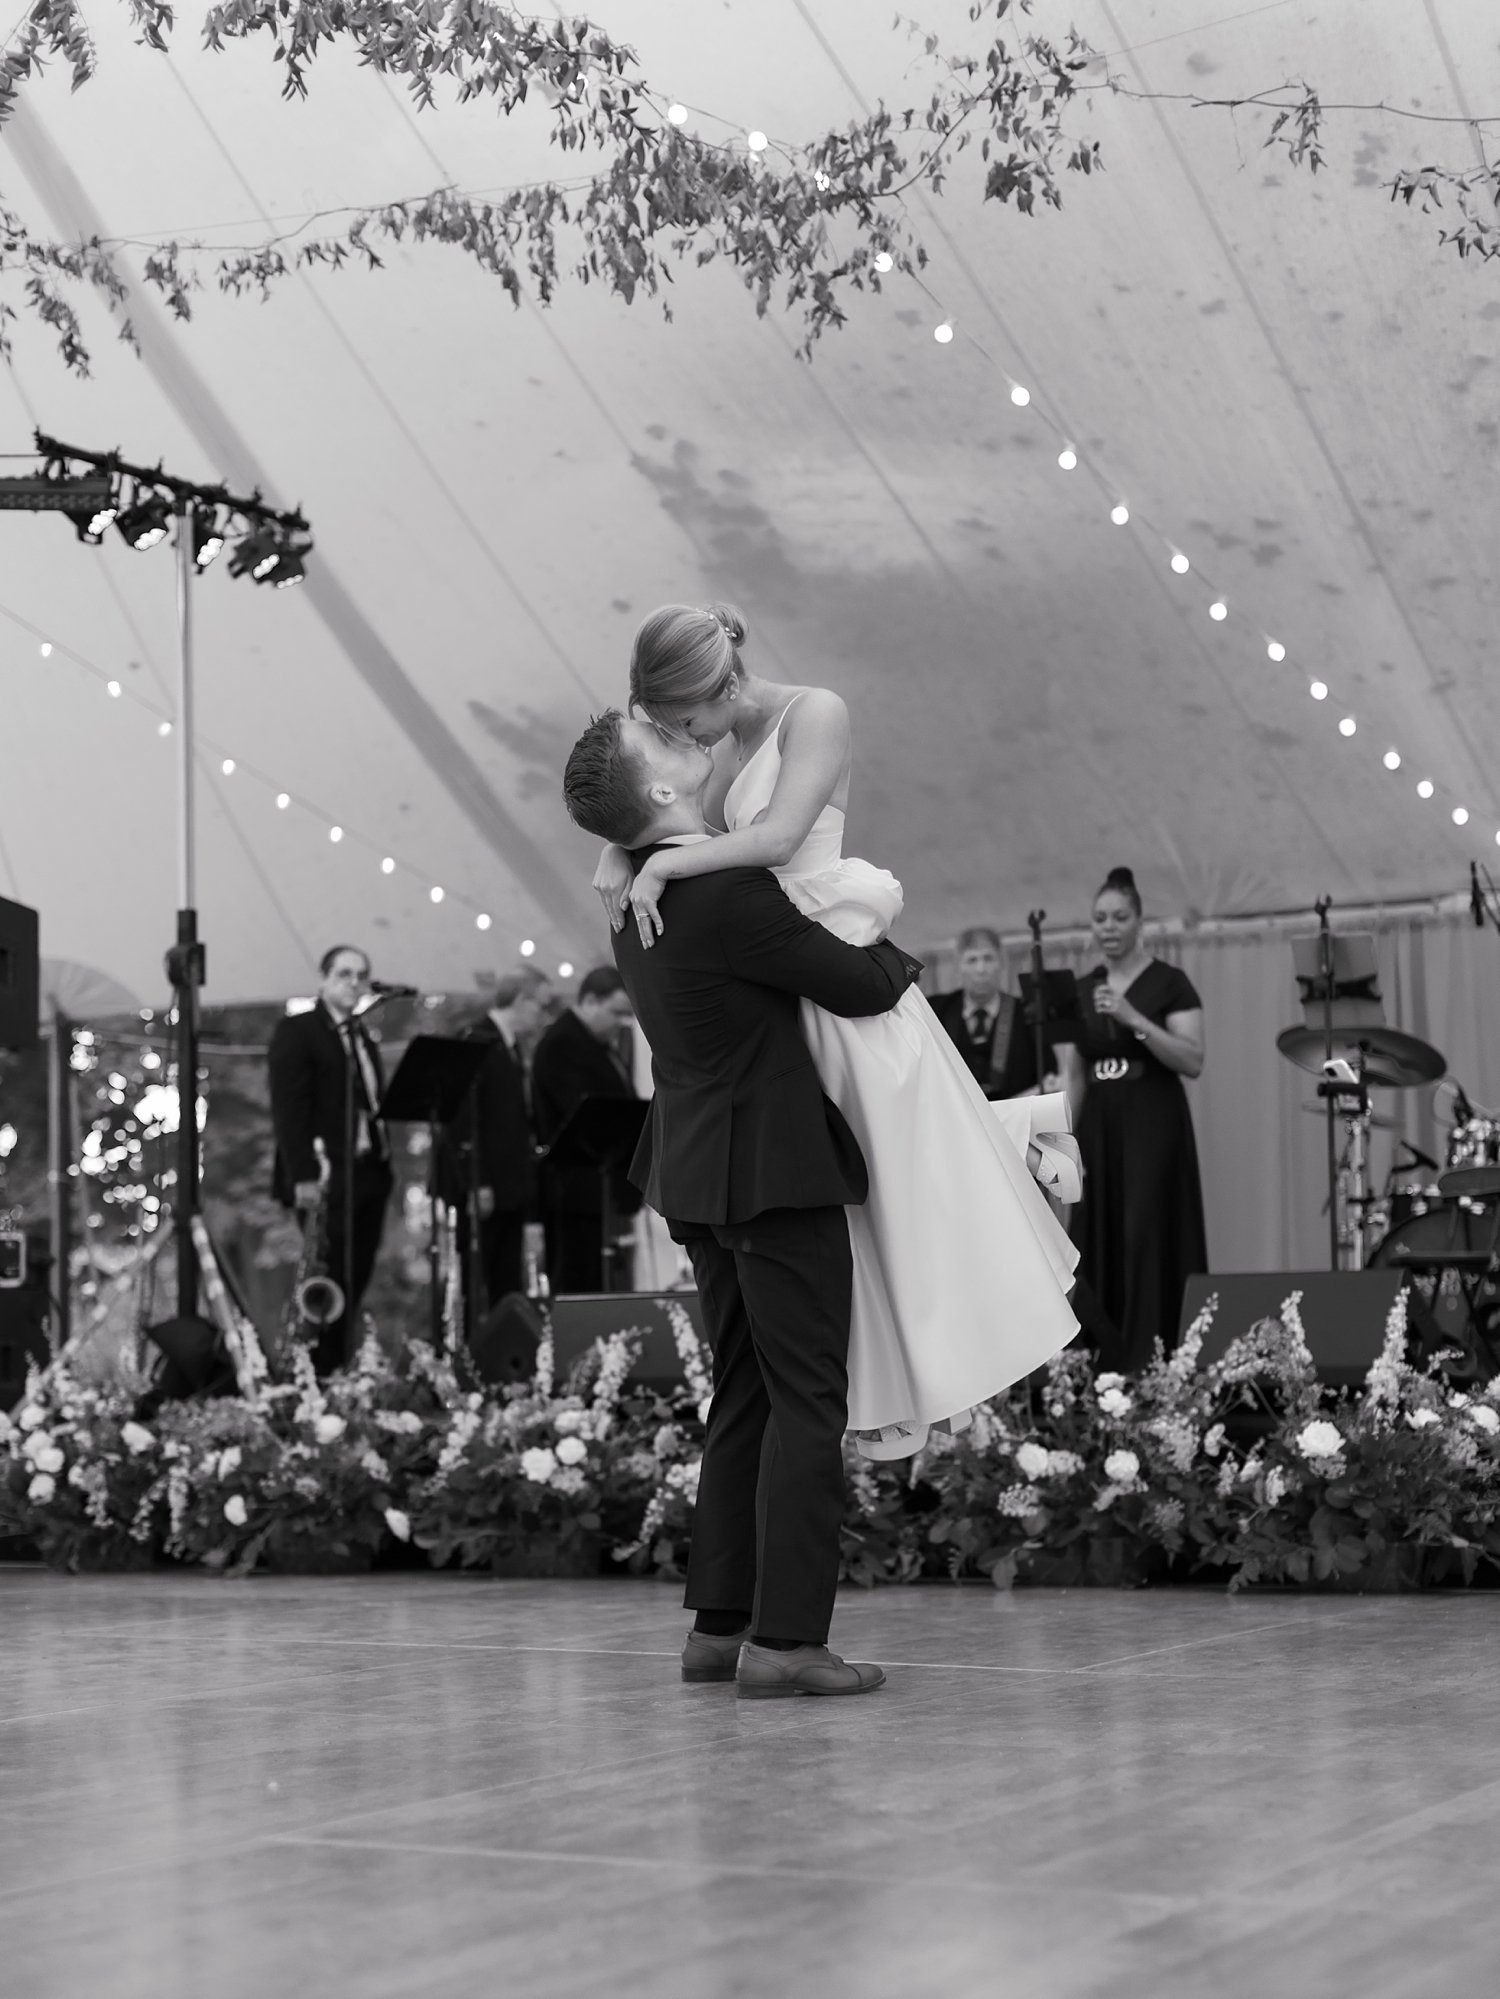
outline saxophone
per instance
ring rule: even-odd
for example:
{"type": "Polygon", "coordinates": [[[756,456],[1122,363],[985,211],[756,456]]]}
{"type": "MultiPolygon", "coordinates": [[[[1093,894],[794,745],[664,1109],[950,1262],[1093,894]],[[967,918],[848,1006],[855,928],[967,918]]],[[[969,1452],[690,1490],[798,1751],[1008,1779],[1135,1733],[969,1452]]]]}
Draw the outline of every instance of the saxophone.
{"type": "Polygon", "coordinates": [[[330,1167],[323,1139],[313,1139],[319,1165],[319,1197],[304,1219],[303,1244],[292,1295],[292,1306],[297,1326],[320,1329],[338,1319],[345,1310],[344,1291],[329,1270],[327,1213],[330,1167]]]}

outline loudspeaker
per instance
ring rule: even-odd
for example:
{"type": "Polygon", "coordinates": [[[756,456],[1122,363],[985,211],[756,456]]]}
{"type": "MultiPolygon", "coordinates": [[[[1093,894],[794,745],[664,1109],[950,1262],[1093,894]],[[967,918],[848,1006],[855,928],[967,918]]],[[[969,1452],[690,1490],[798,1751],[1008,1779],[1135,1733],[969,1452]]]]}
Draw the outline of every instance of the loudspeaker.
{"type": "Polygon", "coordinates": [[[0,1288],[0,1410],[10,1411],[23,1396],[29,1364],[45,1366],[51,1357],[48,1337],[49,1293],[47,1278],[52,1263],[45,1237],[28,1237],[24,1281],[19,1285],[0,1288]]]}
{"type": "Polygon", "coordinates": [[[0,897],[0,1048],[19,1050],[35,1047],[39,1037],[39,936],[37,911],[0,897]]]}
{"type": "MultiPolygon", "coordinates": [[[[619,1331],[639,1329],[644,1335],[641,1350],[628,1378],[649,1387],[670,1389],[682,1383],[683,1369],[665,1310],[667,1302],[686,1308],[701,1339],[704,1331],[697,1291],[664,1293],[563,1294],[551,1301],[555,1379],[562,1383],[573,1365],[595,1340],[619,1331]]],[[[543,1331],[543,1318],[535,1301],[515,1292],[501,1299],[484,1318],[470,1340],[470,1356],[480,1378],[495,1384],[530,1381],[534,1370],[537,1346],[543,1331]]]]}
{"type": "Polygon", "coordinates": [[[1218,1309],[1202,1345],[1200,1366],[1221,1358],[1230,1343],[1262,1319],[1278,1317],[1282,1303],[1294,1290],[1302,1293],[1299,1311],[1320,1380],[1333,1387],[1357,1386],[1382,1349],[1387,1318],[1405,1279],[1401,1271],[1372,1269],[1355,1272],[1310,1271],[1236,1273],[1189,1276],[1185,1287],[1179,1331],[1183,1333],[1213,1292],[1218,1294],[1218,1309]]]}

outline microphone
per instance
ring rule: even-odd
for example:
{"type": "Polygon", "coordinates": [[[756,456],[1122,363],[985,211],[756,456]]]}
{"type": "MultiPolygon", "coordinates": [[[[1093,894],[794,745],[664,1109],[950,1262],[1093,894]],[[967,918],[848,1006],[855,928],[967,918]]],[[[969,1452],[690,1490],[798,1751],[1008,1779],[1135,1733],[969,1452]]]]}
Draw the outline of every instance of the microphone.
{"type": "Polygon", "coordinates": [[[372,994],[383,999],[403,999],[419,997],[420,989],[410,984],[392,983],[371,979],[369,983],[369,989],[372,994]]]}
{"type": "Polygon", "coordinates": [[[1471,885],[1470,894],[1470,910],[1475,927],[1484,928],[1486,907],[1478,876],[1477,863],[1471,859],[1470,866],[1471,885]]]}

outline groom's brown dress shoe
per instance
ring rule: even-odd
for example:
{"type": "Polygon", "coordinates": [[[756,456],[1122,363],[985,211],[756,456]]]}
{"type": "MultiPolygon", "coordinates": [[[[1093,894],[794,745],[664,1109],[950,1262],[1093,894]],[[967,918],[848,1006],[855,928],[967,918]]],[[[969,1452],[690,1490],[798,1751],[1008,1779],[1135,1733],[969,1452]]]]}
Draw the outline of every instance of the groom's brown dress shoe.
{"type": "Polygon", "coordinates": [[[786,1651],[764,1648],[746,1641],[740,1653],[737,1674],[737,1694],[740,1699],[769,1699],[805,1695],[850,1695],[871,1692],[885,1682],[883,1670],[876,1665],[846,1662],[823,1646],[807,1645],[786,1651]]]}
{"type": "Polygon", "coordinates": [[[739,1652],[748,1635],[748,1626],[739,1633],[723,1637],[693,1630],[689,1633],[682,1652],[682,1680],[692,1682],[731,1681],[735,1679],[739,1652]]]}

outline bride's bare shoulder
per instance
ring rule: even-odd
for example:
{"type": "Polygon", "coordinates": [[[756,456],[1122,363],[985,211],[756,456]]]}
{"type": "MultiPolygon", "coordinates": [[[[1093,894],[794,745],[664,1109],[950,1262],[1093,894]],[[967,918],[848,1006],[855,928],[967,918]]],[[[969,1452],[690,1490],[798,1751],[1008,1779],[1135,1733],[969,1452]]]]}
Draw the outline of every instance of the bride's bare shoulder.
{"type": "Polygon", "coordinates": [[[831,689],[813,686],[792,689],[786,714],[786,729],[816,730],[819,734],[837,732],[847,735],[849,728],[849,711],[843,698],[831,689]]]}

